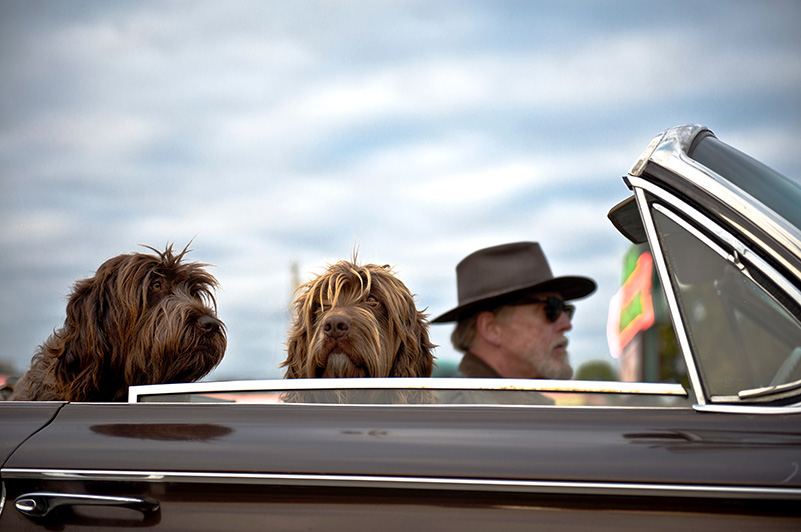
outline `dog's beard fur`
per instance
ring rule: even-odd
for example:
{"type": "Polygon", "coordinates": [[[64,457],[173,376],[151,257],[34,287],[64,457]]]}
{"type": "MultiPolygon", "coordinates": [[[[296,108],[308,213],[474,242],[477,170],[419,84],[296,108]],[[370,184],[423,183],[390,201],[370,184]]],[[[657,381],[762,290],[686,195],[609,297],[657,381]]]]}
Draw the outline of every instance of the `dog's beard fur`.
{"type": "Polygon", "coordinates": [[[389,320],[384,309],[369,310],[350,305],[320,313],[314,335],[311,341],[309,367],[305,368],[308,374],[315,372],[313,376],[322,378],[390,376],[394,357],[392,350],[396,348],[389,330],[389,320]],[[326,332],[325,328],[335,328],[346,319],[348,324],[348,332],[339,336],[326,332]]]}
{"type": "Polygon", "coordinates": [[[93,277],[76,283],[68,303],[64,326],[54,332],[33,357],[30,369],[16,384],[11,400],[114,401],[125,400],[130,385],[196,381],[203,377],[221,361],[226,347],[225,325],[216,317],[216,302],[212,291],[217,287],[217,280],[204,270],[205,264],[180,262],[189,249],[175,255],[169,245],[163,253],[151,247],[156,255],[136,253],[117,256],[103,263],[93,277]]]}
{"type": "MultiPolygon", "coordinates": [[[[388,266],[367,265],[359,266],[352,262],[342,261],[329,267],[327,271],[299,288],[297,297],[293,303],[293,318],[287,341],[287,358],[281,366],[288,368],[284,378],[393,377],[429,377],[433,369],[433,344],[429,341],[428,324],[425,314],[417,310],[413,296],[405,285],[393,274],[388,266]]],[[[292,398],[296,400],[302,395],[308,398],[310,393],[300,394],[286,394],[285,399],[292,398]]],[[[332,393],[328,396],[340,398],[335,402],[343,402],[343,393],[332,393]]]]}

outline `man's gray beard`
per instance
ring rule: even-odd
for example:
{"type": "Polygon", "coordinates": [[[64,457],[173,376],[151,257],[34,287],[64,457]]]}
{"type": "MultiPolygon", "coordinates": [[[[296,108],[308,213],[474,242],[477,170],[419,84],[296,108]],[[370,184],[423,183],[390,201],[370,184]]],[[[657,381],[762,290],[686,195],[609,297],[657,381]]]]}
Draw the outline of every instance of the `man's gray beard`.
{"type": "Polygon", "coordinates": [[[568,380],[572,378],[574,371],[566,354],[565,359],[558,359],[550,358],[539,361],[537,369],[538,373],[545,379],[562,380],[568,380]]]}

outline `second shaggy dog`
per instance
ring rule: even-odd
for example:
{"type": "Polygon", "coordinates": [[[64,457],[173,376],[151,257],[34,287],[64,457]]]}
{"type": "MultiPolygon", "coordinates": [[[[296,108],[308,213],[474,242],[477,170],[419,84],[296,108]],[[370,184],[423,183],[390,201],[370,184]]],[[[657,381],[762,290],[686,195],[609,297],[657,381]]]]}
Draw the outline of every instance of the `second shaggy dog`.
{"type": "Polygon", "coordinates": [[[429,339],[428,324],[424,314],[416,308],[413,296],[408,289],[392,272],[389,266],[366,265],[360,266],[348,261],[341,261],[329,267],[327,271],[302,286],[293,304],[293,319],[287,343],[286,378],[345,377],[429,377],[433,368],[432,344],[429,339]]]}

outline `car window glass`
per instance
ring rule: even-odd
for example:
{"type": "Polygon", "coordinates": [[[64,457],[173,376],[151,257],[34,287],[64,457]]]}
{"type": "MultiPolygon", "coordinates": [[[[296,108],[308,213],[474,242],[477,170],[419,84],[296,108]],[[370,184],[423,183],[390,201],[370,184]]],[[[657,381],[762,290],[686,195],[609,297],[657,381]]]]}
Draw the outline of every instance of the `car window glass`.
{"type": "Polygon", "coordinates": [[[740,391],[783,384],[801,379],[801,324],[767,292],[734,264],[660,211],[654,209],[653,214],[693,353],[710,396],[736,396],[740,391]]]}

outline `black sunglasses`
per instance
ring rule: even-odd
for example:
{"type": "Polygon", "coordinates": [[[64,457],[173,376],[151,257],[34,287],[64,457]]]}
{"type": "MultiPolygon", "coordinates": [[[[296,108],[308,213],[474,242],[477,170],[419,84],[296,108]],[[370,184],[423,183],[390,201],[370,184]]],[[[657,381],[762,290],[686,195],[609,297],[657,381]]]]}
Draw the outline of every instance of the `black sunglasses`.
{"type": "Polygon", "coordinates": [[[548,321],[552,323],[556,322],[563,311],[572,321],[575,310],[575,306],[571,304],[566,303],[560,298],[553,296],[549,296],[543,299],[532,299],[521,301],[516,305],[534,304],[541,303],[545,305],[545,315],[548,321]]]}

